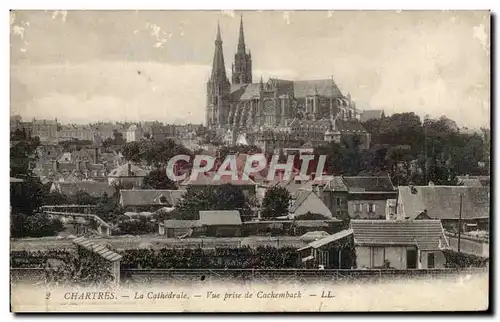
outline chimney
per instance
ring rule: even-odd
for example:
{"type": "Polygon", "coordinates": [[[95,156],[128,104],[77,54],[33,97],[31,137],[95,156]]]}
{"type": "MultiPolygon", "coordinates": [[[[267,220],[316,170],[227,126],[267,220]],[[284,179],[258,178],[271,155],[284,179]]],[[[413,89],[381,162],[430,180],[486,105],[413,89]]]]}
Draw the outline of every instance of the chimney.
{"type": "Polygon", "coordinates": [[[130,162],[128,163],[127,176],[131,176],[131,171],[132,173],[131,168],[131,163],[130,162]]]}

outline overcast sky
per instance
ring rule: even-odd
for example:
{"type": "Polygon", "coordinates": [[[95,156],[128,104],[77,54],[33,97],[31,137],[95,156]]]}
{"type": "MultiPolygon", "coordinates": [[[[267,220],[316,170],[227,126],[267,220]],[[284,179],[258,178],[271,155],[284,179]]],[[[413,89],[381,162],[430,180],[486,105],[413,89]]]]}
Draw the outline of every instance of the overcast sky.
{"type": "MultiPolygon", "coordinates": [[[[206,83],[212,62],[217,22],[220,21],[226,67],[229,72],[237,44],[240,12],[203,11],[16,11],[11,13],[11,114],[20,114],[25,118],[57,118],[63,122],[159,120],[165,122],[203,122],[204,116],[206,83]]],[[[436,117],[445,115],[468,127],[489,126],[490,98],[489,12],[438,12],[294,11],[248,11],[243,13],[247,48],[252,52],[254,81],[271,76],[287,79],[317,79],[333,77],[344,94],[350,93],[360,108],[383,109],[388,113],[411,111],[436,117]]]]}

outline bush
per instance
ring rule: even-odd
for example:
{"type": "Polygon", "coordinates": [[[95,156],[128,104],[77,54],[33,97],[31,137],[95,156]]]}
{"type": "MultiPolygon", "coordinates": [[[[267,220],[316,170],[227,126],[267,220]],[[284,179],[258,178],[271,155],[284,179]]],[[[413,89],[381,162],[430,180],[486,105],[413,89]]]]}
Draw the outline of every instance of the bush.
{"type": "Polygon", "coordinates": [[[64,227],[61,221],[57,219],[51,219],[45,214],[38,214],[28,215],[17,213],[11,213],[11,237],[17,238],[22,237],[36,237],[55,236],[59,232],[63,231],[64,227]]]}
{"type": "Polygon", "coordinates": [[[116,231],[116,234],[121,235],[127,234],[134,235],[150,234],[156,232],[156,225],[154,222],[150,222],[148,218],[142,218],[138,219],[131,219],[123,221],[118,224],[118,231],[116,231]]]}
{"type": "Polygon", "coordinates": [[[123,257],[121,263],[123,269],[134,268],[149,268],[200,269],[204,268],[219,269],[248,269],[252,268],[259,269],[300,268],[301,264],[298,252],[295,248],[277,248],[268,246],[264,247],[261,246],[254,249],[249,247],[204,249],[199,248],[195,249],[173,249],[165,248],[157,250],[149,249],[143,249],[129,250],[122,252],[123,257]]]}

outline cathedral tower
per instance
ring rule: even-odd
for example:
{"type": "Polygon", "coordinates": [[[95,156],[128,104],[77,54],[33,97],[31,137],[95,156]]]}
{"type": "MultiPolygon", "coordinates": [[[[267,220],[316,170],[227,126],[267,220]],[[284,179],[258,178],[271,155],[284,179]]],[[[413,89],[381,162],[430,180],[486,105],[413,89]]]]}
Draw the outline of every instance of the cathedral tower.
{"type": "Polygon", "coordinates": [[[215,42],[215,48],[212,69],[211,76],[207,84],[207,97],[206,120],[206,125],[210,128],[215,128],[225,123],[228,116],[229,106],[230,83],[227,77],[225,67],[221,36],[219,24],[217,27],[217,34],[215,42]]]}
{"type": "Polygon", "coordinates": [[[237,51],[234,58],[234,62],[232,72],[232,84],[247,84],[252,83],[252,65],[251,54],[249,51],[247,54],[245,44],[243,23],[242,16],[241,16],[239,33],[239,37],[237,51]]]}

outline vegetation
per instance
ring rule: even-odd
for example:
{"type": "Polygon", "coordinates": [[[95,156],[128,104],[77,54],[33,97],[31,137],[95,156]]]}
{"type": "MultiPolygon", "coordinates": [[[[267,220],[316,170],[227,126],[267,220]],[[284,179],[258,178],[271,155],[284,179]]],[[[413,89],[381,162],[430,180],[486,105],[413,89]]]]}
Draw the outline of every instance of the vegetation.
{"type": "Polygon", "coordinates": [[[237,269],[253,268],[258,269],[300,268],[301,264],[298,252],[295,248],[277,248],[268,246],[255,248],[245,247],[236,248],[194,249],[170,249],[166,248],[157,250],[147,249],[128,250],[122,253],[123,257],[121,263],[122,269],[133,268],[156,268],[199,269],[203,268],[224,269],[230,268],[237,269]]]}
{"type": "Polygon", "coordinates": [[[165,168],[160,168],[150,171],[144,178],[142,186],[143,189],[172,190],[177,190],[176,184],[167,176],[165,168]]]}
{"type": "Polygon", "coordinates": [[[289,210],[289,203],[291,199],[291,195],[287,189],[283,187],[273,187],[267,190],[263,201],[261,215],[266,218],[272,218],[287,215],[289,210]]]}
{"type": "Polygon", "coordinates": [[[204,210],[239,210],[241,215],[247,214],[250,210],[249,204],[241,188],[239,187],[228,184],[217,186],[212,186],[202,187],[188,186],[187,190],[179,207],[179,210],[172,219],[177,219],[194,220],[199,219],[199,211],[204,210]]]}
{"type": "Polygon", "coordinates": [[[166,141],[157,142],[150,140],[144,139],[139,141],[126,143],[123,147],[122,154],[126,160],[137,163],[144,162],[148,165],[154,165],[158,167],[167,165],[168,162],[173,156],[182,154],[191,156],[192,154],[190,150],[170,139],[164,140],[166,141]]]}
{"type": "Polygon", "coordinates": [[[156,223],[152,222],[147,218],[142,218],[138,219],[132,219],[120,221],[118,224],[118,230],[113,232],[113,234],[118,235],[138,235],[151,234],[156,232],[156,223]]]}
{"type": "Polygon", "coordinates": [[[367,121],[363,124],[365,128],[371,135],[371,147],[367,150],[361,150],[359,137],[354,136],[349,139],[344,139],[339,143],[333,142],[316,148],[314,152],[316,156],[327,155],[327,161],[325,167],[327,173],[337,175],[390,175],[395,185],[407,185],[411,183],[418,185],[426,185],[431,181],[437,185],[457,185],[456,176],[461,174],[484,175],[489,173],[488,167],[481,167],[478,162],[483,162],[488,159],[489,143],[486,135],[460,133],[458,127],[452,120],[445,117],[434,119],[427,118],[422,121],[419,116],[414,113],[396,113],[391,116],[367,121]]]}

